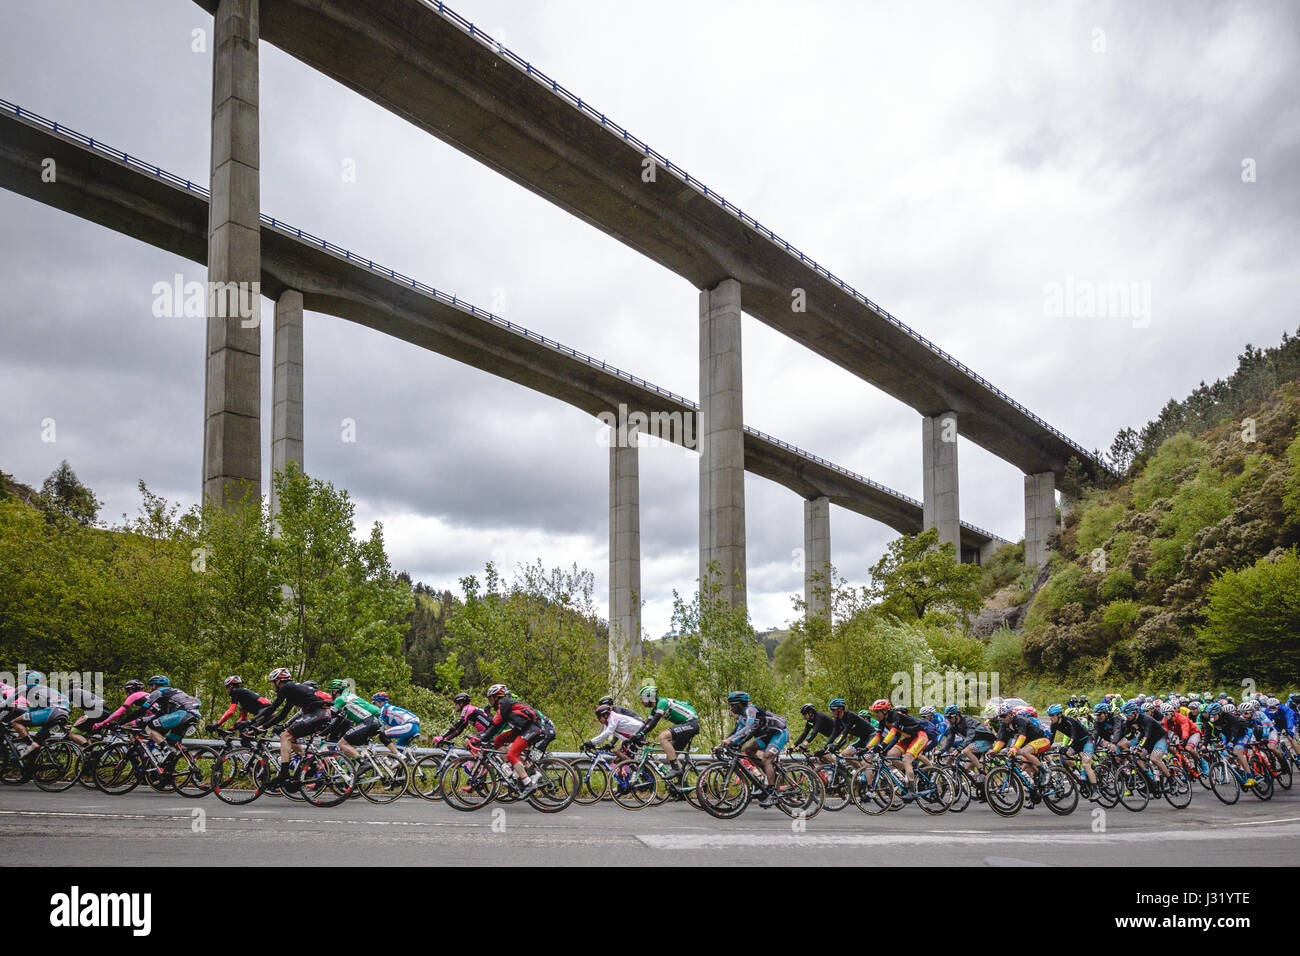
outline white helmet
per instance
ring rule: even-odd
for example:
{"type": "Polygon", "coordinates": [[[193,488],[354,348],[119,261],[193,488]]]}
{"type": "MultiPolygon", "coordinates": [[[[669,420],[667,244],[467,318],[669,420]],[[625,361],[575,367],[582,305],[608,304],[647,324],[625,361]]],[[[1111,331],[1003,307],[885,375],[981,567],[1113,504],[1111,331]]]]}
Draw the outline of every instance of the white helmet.
{"type": "Polygon", "coordinates": [[[1175,707],[1172,703],[1166,702],[1160,706],[1160,713],[1165,716],[1172,715],[1175,711],[1175,707]]]}
{"type": "Polygon", "coordinates": [[[927,705],[922,707],[919,713],[920,717],[928,719],[934,717],[935,713],[935,709],[933,706],[927,705]]]}
{"type": "Polygon", "coordinates": [[[1234,714],[1236,711],[1236,705],[1229,701],[1224,701],[1221,706],[1221,713],[1234,714]]]}
{"type": "Polygon", "coordinates": [[[274,683],[281,680],[290,680],[292,675],[288,668],[283,667],[279,667],[272,670],[268,675],[268,681],[274,683]]]}

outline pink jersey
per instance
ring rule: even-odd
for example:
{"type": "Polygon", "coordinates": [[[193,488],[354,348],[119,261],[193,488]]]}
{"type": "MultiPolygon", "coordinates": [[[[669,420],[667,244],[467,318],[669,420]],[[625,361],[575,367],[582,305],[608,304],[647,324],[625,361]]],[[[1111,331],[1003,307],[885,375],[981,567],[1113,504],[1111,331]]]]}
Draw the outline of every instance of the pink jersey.
{"type": "Polygon", "coordinates": [[[131,707],[136,706],[143,702],[149,695],[148,691],[135,691],[127,697],[119,708],[102,721],[94,726],[97,728],[109,723],[115,722],[123,716],[131,707]]]}

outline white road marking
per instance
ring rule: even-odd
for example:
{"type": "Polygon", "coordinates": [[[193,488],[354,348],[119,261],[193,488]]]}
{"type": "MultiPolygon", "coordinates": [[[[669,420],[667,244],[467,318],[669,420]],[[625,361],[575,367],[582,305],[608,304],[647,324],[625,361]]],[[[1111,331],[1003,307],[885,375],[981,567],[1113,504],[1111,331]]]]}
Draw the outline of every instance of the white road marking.
{"type": "Polygon", "coordinates": [[[890,833],[841,834],[789,833],[719,833],[700,835],[638,834],[636,838],[651,849],[688,850],[772,847],[789,848],[984,845],[993,844],[1098,846],[1106,844],[1236,840],[1272,837],[1285,838],[1300,836],[1300,825],[1292,823],[1277,824],[1270,821],[1260,829],[1249,831],[1224,828],[1209,828],[1182,830],[1155,830],[1063,833],[995,834],[970,835],[966,834],[890,833]]]}

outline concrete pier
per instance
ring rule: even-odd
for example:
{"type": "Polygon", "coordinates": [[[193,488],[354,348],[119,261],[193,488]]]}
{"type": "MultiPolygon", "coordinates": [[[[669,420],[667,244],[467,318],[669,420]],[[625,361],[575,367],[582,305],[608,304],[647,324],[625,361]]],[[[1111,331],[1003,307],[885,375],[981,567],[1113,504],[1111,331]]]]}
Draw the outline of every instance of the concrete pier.
{"type": "MultiPolygon", "coordinates": [[[[294,462],[299,470],[304,470],[303,341],[303,301],[301,292],[286,289],[277,300],[275,312],[271,460],[272,476],[284,470],[288,462],[294,462]]],[[[270,491],[270,508],[273,515],[279,512],[279,504],[273,482],[270,491]]]]}
{"type": "Polygon", "coordinates": [[[1047,539],[1056,529],[1055,475],[1051,471],[1025,476],[1025,564],[1030,567],[1041,566],[1046,563],[1048,555],[1047,539]]]}
{"type": "Polygon", "coordinates": [[[207,317],[203,494],[220,505],[234,504],[247,494],[255,499],[261,492],[260,373],[260,214],[258,85],[259,0],[220,0],[215,14],[211,130],[211,165],[208,245],[209,312],[207,317]]]}
{"type": "Polygon", "coordinates": [[[832,608],[830,596],[831,580],[830,523],[829,514],[830,500],[827,496],[804,500],[804,566],[805,614],[806,620],[821,619],[831,624],[832,608]]]}
{"type": "Polygon", "coordinates": [[[938,529],[940,543],[951,543],[960,559],[961,541],[957,452],[957,417],[955,412],[948,411],[936,416],[923,417],[923,524],[926,529],[933,527],[938,529]]]}
{"type": "Polygon", "coordinates": [[[721,573],[722,597],[733,606],[746,604],[746,549],[744,491],[745,470],[741,336],[741,284],[733,279],[726,279],[710,290],[699,293],[700,332],[699,349],[700,373],[700,583],[705,582],[711,562],[721,573]]]}
{"type": "Polygon", "coordinates": [[[609,665],[615,688],[622,682],[621,659],[634,660],[640,656],[641,622],[641,598],[639,520],[639,455],[635,430],[611,429],[609,497],[609,665]]]}

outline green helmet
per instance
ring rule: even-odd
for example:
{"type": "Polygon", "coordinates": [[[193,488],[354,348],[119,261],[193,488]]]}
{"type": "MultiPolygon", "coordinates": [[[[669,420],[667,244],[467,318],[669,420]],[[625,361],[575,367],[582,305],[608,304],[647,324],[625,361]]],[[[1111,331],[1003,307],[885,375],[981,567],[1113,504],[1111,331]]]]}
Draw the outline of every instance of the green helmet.
{"type": "Polygon", "coordinates": [[[326,686],[326,690],[331,694],[336,695],[347,690],[348,686],[347,682],[341,679],[332,679],[326,686]]]}
{"type": "Polygon", "coordinates": [[[872,720],[872,715],[870,710],[866,709],[862,709],[857,712],[858,716],[867,720],[872,720]]]}
{"type": "Polygon", "coordinates": [[[652,683],[641,687],[639,691],[639,697],[642,704],[650,706],[656,703],[658,699],[658,693],[657,686],[652,683]]]}

